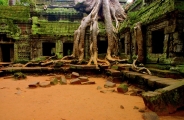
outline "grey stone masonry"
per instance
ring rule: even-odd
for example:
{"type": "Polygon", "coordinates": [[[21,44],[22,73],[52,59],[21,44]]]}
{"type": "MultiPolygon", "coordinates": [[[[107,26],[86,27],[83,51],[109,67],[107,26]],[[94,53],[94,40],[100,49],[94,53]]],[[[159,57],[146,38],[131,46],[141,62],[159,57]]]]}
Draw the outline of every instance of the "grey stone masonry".
{"type": "Polygon", "coordinates": [[[176,83],[161,89],[156,89],[158,90],[146,92],[142,94],[143,99],[146,106],[150,109],[155,112],[159,115],[166,115],[174,112],[179,108],[184,106],[184,80],[183,80],[176,83]]]}

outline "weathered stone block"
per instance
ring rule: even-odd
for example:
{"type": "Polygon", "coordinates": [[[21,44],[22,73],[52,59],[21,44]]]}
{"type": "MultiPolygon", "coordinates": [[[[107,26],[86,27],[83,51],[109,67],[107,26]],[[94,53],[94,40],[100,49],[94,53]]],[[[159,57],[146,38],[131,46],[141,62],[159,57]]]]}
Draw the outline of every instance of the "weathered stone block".
{"type": "Polygon", "coordinates": [[[79,77],[79,73],[75,72],[72,72],[71,77],[72,78],[78,78],[79,77]]]}
{"type": "Polygon", "coordinates": [[[35,88],[39,86],[39,81],[36,81],[31,83],[27,86],[30,88],[35,88]]]}
{"type": "Polygon", "coordinates": [[[81,84],[81,82],[79,78],[75,78],[77,79],[72,79],[70,82],[70,84],[81,84]]]}
{"type": "Polygon", "coordinates": [[[85,82],[89,81],[88,78],[89,77],[79,77],[79,78],[81,82],[85,82]]]}
{"type": "Polygon", "coordinates": [[[142,95],[145,105],[151,110],[155,112],[159,115],[167,115],[167,114],[175,112],[177,109],[183,106],[184,106],[184,92],[182,92],[180,91],[184,91],[184,81],[180,81],[176,83],[164,88],[160,89],[157,90],[153,92],[151,91],[143,93],[142,95]]]}
{"type": "Polygon", "coordinates": [[[58,84],[58,79],[57,78],[53,78],[50,82],[51,85],[55,85],[58,84]]]}
{"type": "Polygon", "coordinates": [[[50,87],[50,82],[49,81],[45,81],[43,82],[39,82],[39,86],[42,87],[50,87]]]}
{"type": "Polygon", "coordinates": [[[85,82],[81,82],[82,86],[83,85],[95,84],[95,81],[89,81],[85,82]]]}
{"type": "Polygon", "coordinates": [[[154,112],[146,112],[142,114],[143,119],[146,120],[159,120],[159,116],[154,112]]]}
{"type": "Polygon", "coordinates": [[[60,84],[62,85],[66,85],[67,84],[67,80],[66,80],[65,76],[62,76],[60,80],[60,84]]]}
{"type": "Polygon", "coordinates": [[[104,84],[105,89],[106,88],[111,87],[111,88],[116,86],[116,83],[115,83],[108,81],[104,84]]]}
{"type": "Polygon", "coordinates": [[[121,84],[117,87],[117,91],[121,93],[126,93],[128,90],[128,85],[126,84],[121,84]]]}
{"type": "Polygon", "coordinates": [[[121,76],[121,72],[117,70],[111,69],[107,69],[106,72],[106,74],[110,75],[114,77],[118,77],[121,76]]]}
{"type": "Polygon", "coordinates": [[[174,57],[171,62],[171,64],[176,65],[184,64],[184,58],[182,57],[174,57]]]}

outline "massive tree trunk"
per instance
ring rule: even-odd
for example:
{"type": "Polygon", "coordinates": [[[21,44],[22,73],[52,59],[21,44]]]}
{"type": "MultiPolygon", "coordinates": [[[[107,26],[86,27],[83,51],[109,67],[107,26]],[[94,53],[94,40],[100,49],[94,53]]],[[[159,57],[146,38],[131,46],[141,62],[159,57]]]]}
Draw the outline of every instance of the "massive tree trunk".
{"type": "Polygon", "coordinates": [[[81,62],[84,58],[84,48],[85,32],[87,27],[90,26],[90,52],[91,57],[88,63],[89,66],[93,60],[93,63],[97,66],[98,57],[97,38],[99,32],[98,23],[98,19],[100,19],[104,21],[105,25],[106,33],[108,40],[108,45],[106,57],[107,60],[114,61],[114,58],[112,58],[112,54],[117,54],[118,48],[118,39],[116,33],[117,35],[119,25],[119,21],[123,21],[126,17],[124,10],[120,4],[118,0],[75,0],[75,4],[76,4],[75,8],[80,11],[88,13],[88,16],[84,17],[81,22],[81,24],[74,34],[74,39],[73,52],[71,56],[76,58],[81,62]],[[116,24],[114,28],[112,23],[114,19],[116,24]]]}
{"type": "Polygon", "coordinates": [[[139,21],[134,28],[134,33],[136,41],[137,47],[138,56],[138,60],[136,61],[143,63],[144,61],[144,56],[143,43],[143,39],[141,27],[141,23],[139,21]]]}

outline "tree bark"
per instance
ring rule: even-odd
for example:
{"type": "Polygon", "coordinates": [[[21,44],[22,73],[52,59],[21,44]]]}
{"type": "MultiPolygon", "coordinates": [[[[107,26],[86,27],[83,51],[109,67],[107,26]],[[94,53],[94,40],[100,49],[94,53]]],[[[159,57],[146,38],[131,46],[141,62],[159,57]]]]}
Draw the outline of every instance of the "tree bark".
{"type": "Polygon", "coordinates": [[[143,43],[143,39],[141,27],[141,23],[139,21],[134,28],[134,33],[137,45],[138,49],[137,48],[138,52],[138,62],[139,62],[143,63],[144,61],[144,56],[143,43]]]}

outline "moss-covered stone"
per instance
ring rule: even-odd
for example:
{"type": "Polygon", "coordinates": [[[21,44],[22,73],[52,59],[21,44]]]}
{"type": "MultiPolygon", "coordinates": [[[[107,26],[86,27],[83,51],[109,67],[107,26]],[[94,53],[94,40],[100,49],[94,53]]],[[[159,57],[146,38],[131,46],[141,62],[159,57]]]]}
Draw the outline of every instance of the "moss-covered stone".
{"type": "Polygon", "coordinates": [[[58,84],[58,79],[56,78],[52,78],[50,82],[51,85],[55,85],[58,84]]]}
{"type": "Polygon", "coordinates": [[[150,109],[160,115],[164,115],[175,112],[177,109],[178,108],[183,106],[184,105],[183,100],[184,102],[184,93],[182,92],[180,92],[184,90],[184,82],[182,81],[181,81],[174,84],[164,88],[160,89],[157,90],[153,92],[149,91],[142,94],[145,105],[150,109]]]}
{"type": "MultiPolygon", "coordinates": [[[[157,19],[163,15],[169,12],[176,10],[178,6],[175,4],[175,0],[167,0],[161,1],[157,0],[151,3],[150,5],[146,6],[142,6],[139,10],[135,11],[132,12],[132,9],[139,4],[141,4],[141,0],[138,0],[131,8],[129,12],[128,13],[128,17],[121,25],[121,30],[126,28],[129,27],[133,28],[135,24],[135,23],[140,22],[144,25],[145,24],[147,24],[157,19]]],[[[183,3],[184,3],[184,2],[180,2],[183,3]]]]}
{"type": "Polygon", "coordinates": [[[17,80],[24,79],[28,77],[23,73],[21,72],[15,72],[17,73],[14,73],[13,77],[17,80]]]}
{"type": "Polygon", "coordinates": [[[121,93],[126,93],[128,90],[128,85],[126,84],[121,84],[117,87],[117,91],[121,93]]]}

